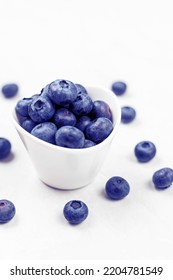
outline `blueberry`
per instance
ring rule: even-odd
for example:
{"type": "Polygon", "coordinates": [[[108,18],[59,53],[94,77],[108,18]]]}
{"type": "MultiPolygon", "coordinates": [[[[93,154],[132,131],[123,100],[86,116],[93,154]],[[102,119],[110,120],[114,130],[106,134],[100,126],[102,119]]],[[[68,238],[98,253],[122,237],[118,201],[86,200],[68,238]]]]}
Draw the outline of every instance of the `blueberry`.
{"type": "Polygon", "coordinates": [[[9,84],[7,84],[2,87],[2,92],[5,97],[8,98],[14,97],[18,92],[18,88],[19,89],[17,84],[13,83],[9,84]]]}
{"type": "Polygon", "coordinates": [[[88,209],[87,205],[83,202],[78,200],[70,200],[64,207],[63,212],[64,216],[70,224],[78,224],[82,222],[87,218],[88,214],[88,209]]]}
{"type": "Polygon", "coordinates": [[[154,184],[157,189],[164,189],[170,187],[173,182],[173,169],[167,167],[156,171],[153,175],[152,180],[154,184]]]}
{"type": "Polygon", "coordinates": [[[0,200],[0,222],[1,224],[9,222],[14,216],[16,212],[16,210],[14,204],[10,201],[5,199],[1,199],[3,200],[0,200]]]}
{"type": "Polygon", "coordinates": [[[91,116],[95,119],[95,118],[104,117],[110,119],[112,122],[112,113],[110,108],[108,104],[105,102],[101,100],[98,100],[93,102],[93,107],[91,112],[91,116]]]}
{"type": "Polygon", "coordinates": [[[105,188],[107,196],[112,199],[117,200],[123,199],[125,197],[129,194],[130,188],[130,187],[127,181],[123,178],[119,176],[113,176],[115,177],[111,177],[107,182],[105,188]]]}
{"type": "Polygon", "coordinates": [[[28,107],[31,103],[33,99],[34,98],[24,98],[20,100],[19,100],[16,105],[15,108],[15,110],[18,117],[18,114],[20,118],[20,116],[27,117],[29,116],[28,111],[28,107]]]}
{"type": "Polygon", "coordinates": [[[93,102],[90,96],[87,94],[83,92],[79,92],[76,98],[72,103],[70,106],[70,108],[75,115],[79,116],[83,115],[87,115],[91,111],[93,106],[93,102]]]}
{"type": "Polygon", "coordinates": [[[96,145],[97,144],[92,141],[87,139],[85,139],[84,145],[84,149],[85,148],[91,147],[96,145]]]}
{"type": "Polygon", "coordinates": [[[112,90],[117,96],[121,95],[125,93],[127,87],[126,83],[119,81],[115,82],[112,84],[112,90]]]}
{"type": "Polygon", "coordinates": [[[77,121],[76,125],[75,126],[79,129],[84,132],[87,125],[91,122],[91,118],[88,116],[82,116],[78,118],[77,121]]]}
{"type": "Polygon", "coordinates": [[[39,124],[38,124],[31,130],[31,134],[36,137],[42,140],[52,144],[55,144],[55,134],[57,130],[57,128],[55,124],[51,122],[44,122],[39,124]]]}
{"type": "Polygon", "coordinates": [[[132,122],[135,118],[136,117],[136,113],[135,109],[129,106],[125,106],[121,108],[121,122],[126,124],[132,122]]]}
{"type": "Polygon", "coordinates": [[[147,162],[149,161],[155,156],[156,152],[156,148],[154,144],[150,141],[142,141],[138,143],[135,147],[134,151],[135,155],[139,162],[147,162]]]}
{"type": "Polygon", "coordinates": [[[75,85],[71,81],[65,80],[56,80],[50,84],[49,85],[47,90],[48,90],[47,94],[54,103],[58,105],[66,105],[71,103],[76,99],[77,95],[77,89],[75,85]]]}
{"type": "Polygon", "coordinates": [[[2,138],[1,136],[0,141],[0,160],[4,159],[10,155],[11,151],[11,144],[9,140],[5,138],[2,138]]]}
{"type": "Polygon", "coordinates": [[[88,94],[87,93],[87,89],[86,91],[85,87],[80,84],[75,84],[75,85],[77,89],[77,94],[82,93],[88,94]]]}
{"type": "Polygon", "coordinates": [[[36,123],[32,120],[29,118],[25,119],[21,124],[22,128],[29,132],[29,134],[32,130],[37,124],[38,123],[36,123]]]}
{"type": "Polygon", "coordinates": [[[84,133],[77,128],[72,126],[64,126],[60,128],[59,128],[56,133],[55,136],[55,141],[56,145],[69,148],[82,148],[84,147],[84,143],[85,139],[84,133]]]}
{"type": "Polygon", "coordinates": [[[57,109],[55,113],[53,118],[54,122],[59,129],[62,126],[68,125],[71,126],[75,126],[76,122],[76,118],[74,114],[69,110],[65,108],[59,108],[61,109],[57,109]]]}
{"type": "Polygon", "coordinates": [[[45,98],[41,96],[38,97],[33,99],[31,103],[28,108],[28,112],[30,117],[33,121],[38,123],[50,120],[54,114],[55,112],[55,106],[51,101],[49,98],[45,98]]]}
{"type": "Polygon", "coordinates": [[[109,136],[113,129],[113,125],[111,121],[110,120],[106,118],[101,117],[94,120],[90,123],[87,126],[85,130],[86,138],[98,144],[99,143],[106,139],[109,136]]]}

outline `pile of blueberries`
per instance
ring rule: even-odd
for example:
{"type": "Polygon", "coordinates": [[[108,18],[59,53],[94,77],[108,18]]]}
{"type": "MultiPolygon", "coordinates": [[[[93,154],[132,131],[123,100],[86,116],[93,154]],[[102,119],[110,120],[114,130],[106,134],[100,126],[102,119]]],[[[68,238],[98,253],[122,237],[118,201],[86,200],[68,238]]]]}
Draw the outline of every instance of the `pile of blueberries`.
{"type": "Polygon", "coordinates": [[[26,130],[34,136],[49,143],[68,148],[87,148],[98,144],[105,140],[109,136],[113,129],[112,114],[109,105],[105,102],[101,100],[92,101],[92,100],[87,91],[82,85],[73,83],[67,80],[56,80],[44,87],[40,94],[36,94],[30,98],[24,98],[18,101],[15,109],[20,125],[26,130]]]}
{"type": "MultiPolygon", "coordinates": [[[[107,103],[100,100],[93,102],[86,90],[82,85],[73,83],[66,80],[57,80],[43,88],[41,93],[35,95],[30,98],[24,98],[18,101],[15,109],[20,124],[27,131],[40,139],[59,146],[70,148],[87,148],[100,143],[106,139],[111,132],[113,128],[111,111],[107,103]]],[[[70,224],[79,224],[87,218],[89,211],[87,205],[83,202],[79,200],[70,200],[64,207],[63,212],[64,216],[70,224]]],[[[108,198],[112,200],[118,200],[122,199],[128,195],[130,190],[130,186],[126,180],[119,176],[114,176],[107,181],[105,187],[105,191],[108,198]]],[[[142,163],[150,161],[156,154],[156,146],[150,141],[142,141],[137,144],[134,149],[134,153],[138,161],[142,163]]],[[[152,181],[156,189],[165,189],[169,187],[173,184],[173,169],[166,167],[158,170],[153,174],[152,181]]],[[[10,200],[2,199],[0,202],[0,224],[8,222],[14,217],[16,210],[14,205],[10,200]]],[[[126,124],[131,122],[136,118],[136,113],[135,109],[129,106],[125,106],[121,108],[121,122],[126,124]]],[[[0,138],[0,160],[2,161],[10,155],[11,151],[11,144],[9,140],[5,138],[0,138]]],[[[5,98],[10,98],[16,95],[19,87],[15,84],[7,84],[2,88],[2,92],[5,98]]],[[[112,84],[112,90],[117,96],[122,95],[126,92],[127,85],[123,82],[119,81],[112,84]]]]}

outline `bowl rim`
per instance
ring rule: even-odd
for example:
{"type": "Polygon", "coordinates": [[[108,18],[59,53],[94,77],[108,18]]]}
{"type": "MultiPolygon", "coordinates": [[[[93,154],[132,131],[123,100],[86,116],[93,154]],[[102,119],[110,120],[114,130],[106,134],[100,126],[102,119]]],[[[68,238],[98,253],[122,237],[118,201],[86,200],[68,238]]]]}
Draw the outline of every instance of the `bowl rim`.
{"type": "Polygon", "coordinates": [[[116,133],[118,126],[119,128],[121,117],[121,110],[119,102],[117,96],[109,89],[99,86],[94,85],[94,86],[89,85],[84,87],[89,91],[93,90],[94,89],[107,91],[109,95],[110,93],[116,104],[117,117],[113,127],[113,129],[112,131],[106,139],[102,141],[102,142],[90,147],[86,148],[73,148],[63,147],[49,143],[34,136],[30,133],[21,127],[22,126],[18,123],[16,115],[15,109],[14,107],[12,111],[11,118],[12,122],[15,127],[17,131],[29,138],[33,141],[45,147],[45,148],[58,150],[62,152],[75,153],[80,153],[93,152],[93,150],[101,149],[102,147],[106,145],[107,142],[111,141],[111,140],[116,133]]]}

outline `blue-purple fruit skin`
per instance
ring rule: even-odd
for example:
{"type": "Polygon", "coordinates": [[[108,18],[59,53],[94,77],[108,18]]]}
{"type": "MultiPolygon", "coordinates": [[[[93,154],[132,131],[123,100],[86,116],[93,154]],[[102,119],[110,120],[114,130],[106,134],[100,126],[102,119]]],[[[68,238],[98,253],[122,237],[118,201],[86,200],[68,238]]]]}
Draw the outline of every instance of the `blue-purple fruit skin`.
{"type": "Polygon", "coordinates": [[[55,124],[51,122],[44,122],[39,124],[38,124],[32,129],[31,134],[36,137],[42,140],[52,144],[55,144],[55,133],[57,132],[57,128],[55,124]]]}
{"type": "Polygon", "coordinates": [[[91,98],[88,94],[81,92],[80,92],[70,106],[70,108],[75,115],[77,116],[86,115],[90,113],[92,109],[93,105],[93,102],[91,98]]]}
{"type": "Polygon", "coordinates": [[[113,125],[111,121],[110,120],[106,118],[101,117],[94,120],[86,126],[85,132],[86,138],[96,143],[96,144],[100,143],[104,140],[109,136],[113,129],[113,125]]]}
{"type": "Polygon", "coordinates": [[[155,157],[156,153],[156,147],[154,143],[150,141],[142,141],[138,143],[135,147],[134,152],[136,157],[139,162],[148,162],[155,157]]]}
{"type": "Polygon", "coordinates": [[[152,179],[153,182],[155,187],[158,189],[165,189],[169,187],[170,187],[173,182],[173,169],[167,167],[159,169],[155,172],[154,173],[152,179]]]}
{"type": "Polygon", "coordinates": [[[109,198],[114,200],[118,200],[122,199],[128,195],[130,191],[130,186],[128,182],[123,178],[119,176],[114,176],[110,178],[106,183],[105,189],[106,193],[109,198]]]}
{"type": "Polygon", "coordinates": [[[107,118],[112,121],[112,113],[109,105],[104,101],[100,100],[97,100],[93,102],[93,107],[91,113],[92,118],[94,119],[96,118],[103,117],[107,118]]]}
{"type": "Polygon", "coordinates": [[[33,100],[33,98],[24,98],[20,100],[19,100],[16,105],[15,108],[16,114],[20,116],[27,117],[29,116],[28,112],[28,108],[31,103],[33,100]]]}
{"type": "Polygon", "coordinates": [[[85,137],[83,132],[77,128],[72,126],[64,126],[60,128],[59,128],[56,133],[55,136],[55,141],[56,145],[63,147],[70,148],[82,148],[84,147],[85,137]]]}
{"type": "Polygon", "coordinates": [[[84,148],[88,148],[96,145],[97,144],[92,141],[87,139],[85,139],[84,146],[84,148]]]}
{"type": "Polygon", "coordinates": [[[53,116],[55,112],[55,106],[51,101],[49,98],[45,98],[41,96],[38,97],[33,99],[31,103],[28,108],[28,112],[30,117],[34,122],[39,123],[49,121],[53,116]]]}
{"type": "Polygon", "coordinates": [[[127,87],[126,83],[125,83],[121,81],[116,81],[118,82],[114,82],[112,85],[112,91],[118,96],[123,95],[126,91],[127,87]]]}
{"type": "Polygon", "coordinates": [[[88,94],[87,93],[87,91],[85,87],[80,84],[75,84],[75,85],[77,89],[77,94],[82,93],[88,94]]]}
{"type": "Polygon", "coordinates": [[[51,83],[49,85],[47,92],[47,94],[49,97],[55,104],[64,106],[65,105],[71,104],[76,98],[77,96],[77,89],[75,85],[75,84],[70,81],[66,80],[62,80],[58,79],[51,83]]]}
{"type": "Polygon", "coordinates": [[[2,87],[2,91],[3,95],[7,98],[11,98],[17,95],[19,89],[18,85],[14,83],[9,83],[11,84],[7,84],[2,87]]]}
{"type": "Polygon", "coordinates": [[[75,126],[76,122],[76,117],[71,111],[66,108],[61,108],[57,109],[53,117],[53,120],[57,127],[58,128],[59,128],[66,125],[73,126],[75,126]]]}
{"type": "Polygon", "coordinates": [[[11,151],[11,144],[9,140],[5,138],[1,137],[0,138],[0,160],[2,160],[6,158],[10,155],[11,151]]]}
{"type": "Polygon", "coordinates": [[[15,216],[16,210],[14,204],[10,201],[5,199],[1,199],[0,202],[0,224],[3,224],[8,222],[15,216]]]}
{"type": "Polygon", "coordinates": [[[85,115],[86,116],[82,116],[77,119],[77,122],[75,126],[79,129],[84,132],[87,125],[91,122],[91,118],[90,117],[85,115]]]}
{"type": "Polygon", "coordinates": [[[28,118],[24,120],[21,124],[22,128],[26,130],[26,131],[30,133],[32,130],[37,124],[38,123],[35,123],[32,119],[28,118]]]}
{"type": "Polygon", "coordinates": [[[65,204],[63,211],[64,216],[69,223],[75,225],[79,224],[84,221],[87,217],[89,212],[87,205],[83,202],[79,200],[72,200],[65,204]]]}
{"type": "Polygon", "coordinates": [[[121,109],[121,122],[127,124],[131,122],[135,119],[136,115],[136,111],[133,107],[129,106],[123,106],[121,109]]]}

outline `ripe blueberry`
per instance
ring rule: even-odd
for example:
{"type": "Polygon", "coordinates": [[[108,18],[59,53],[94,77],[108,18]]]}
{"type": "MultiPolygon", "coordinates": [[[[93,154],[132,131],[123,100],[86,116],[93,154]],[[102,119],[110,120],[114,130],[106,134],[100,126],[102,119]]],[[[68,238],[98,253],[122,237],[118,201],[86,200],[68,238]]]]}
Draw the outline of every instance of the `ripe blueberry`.
{"type": "Polygon", "coordinates": [[[76,122],[76,118],[74,114],[69,110],[65,108],[58,108],[53,117],[53,120],[57,127],[59,128],[66,125],[75,126],[76,122]]]}
{"type": "Polygon", "coordinates": [[[85,137],[83,132],[77,128],[72,126],[64,126],[60,128],[59,128],[56,133],[55,136],[55,141],[56,145],[69,148],[83,148],[84,146],[85,137]]]}
{"type": "Polygon", "coordinates": [[[18,92],[18,88],[19,89],[17,84],[13,83],[9,84],[7,84],[2,87],[2,92],[5,97],[8,98],[14,97],[18,92]]]}
{"type": "Polygon", "coordinates": [[[156,171],[153,175],[152,180],[154,184],[157,189],[164,189],[170,187],[173,182],[173,169],[166,167],[167,168],[163,168],[156,171]]]}
{"type": "Polygon", "coordinates": [[[38,124],[31,130],[31,134],[36,137],[49,143],[54,144],[55,144],[55,134],[57,130],[57,128],[55,124],[51,122],[44,122],[39,124],[38,124]]]}
{"type": "Polygon", "coordinates": [[[85,148],[91,147],[96,145],[97,144],[92,141],[87,139],[85,139],[84,145],[84,149],[85,148]]]}
{"type": "Polygon", "coordinates": [[[56,80],[50,84],[49,85],[48,89],[45,90],[49,91],[47,93],[50,98],[55,104],[60,105],[67,105],[73,102],[77,96],[77,89],[75,85],[71,81],[65,80],[56,80]]]}
{"type": "Polygon", "coordinates": [[[91,118],[88,116],[82,116],[78,118],[77,121],[76,125],[75,126],[79,129],[84,132],[87,125],[91,122],[91,118]]]}
{"type": "Polygon", "coordinates": [[[112,113],[110,108],[108,104],[105,102],[101,100],[98,100],[93,102],[93,107],[91,113],[91,115],[93,119],[101,117],[104,117],[110,119],[112,122],[112,113]]]}
{"type": "Polygon", "coordinates": [[[115,177],[111,177],[107,182],[105,188],[107,196],[112,199],[117,200],[123,199],[125,197],[129,194],[130,188],[130,187],[127,181],[123,178],[119,176],[113,176],[115,177]]]}
{"type": "Polygon", "coordinates": [[[135,155],[139,162],[147,162],[149,161],[155,156],[156,152],[156,148],[154,144],[150,141],[142,141],[138,143],[135,147],[134,151],[135,155]]]}
{"type": "Polygon", "coordinates": [[[117,96],[121,95],[125,93],[127,87],[126,83],[119,81],[115,82],[112,84],[112,90],[117,96]]]}
{"type": "Polygon", "coordinates": [[[16,114],[20,116],[27,117],[29,116],[28,111],[28,107],[31,103],[33,99],[34,98],[24,98],[20,100],[19,100],[16,105],[15,108],[16,114]]]}
{"type": "Polygon", "coordinates": [[[51,101],[49,98],[45,98],[41,96],[38,97],[33,99],[31,103],[28,108],[28,112],[31,119],[35,122],[39,123],[50,120],[54,114],[55,112],[55,106],[51,101]]]}
{"type": "Polygon", "coordinates": [[[6,158],[8,155],[9,157],[9,155],[11,151],[11,144],[9,140],[5,138],[2,138],[1,136],[0,141],[0,160],[2,160],[6,158]]]}
{"type": "Polygon", "coordinates": [[[75,115],[79,116],[83,115],[87,115],[92,110],[93,104],[91,97],[86,93],[82,92],[79,92],[76,98],[72,103],[70,106],[70,108],[75,115]]]}
{"type": "Polygon", "coordinates": [[[135,119],[136,115],[136,113],[135,109],[129,106],[125,106],[121,108],[121,121],[122,123],[126,123],[126,124],[131,122],[135,119]]]}
{"type": "Polygon", "coordinates": [[[63,212],[64,216],[70,224],[78,224],[82,222],[87,218],[88,214],[88,209],[87,205],[83,202],[78,200],[71,200],[73,201],[69,201],[64,207],[63,212]]]}
{"type": "Polygon", "coordinates": [[[10,221],[14,216],[16,212],[16,210],[14,204],[10,201],[5,199],[1,199],[3,200],[0,200],[0,224],[6,223],[10,221]]]}
{"type": "Polygon", "coordinates": [[[38,123],[36,123],[32,120],[29,118],[25,119],[24,122],[23,120],[21,124],[22,128],[23,128],[30,133],[32,130],[37,124],[38,123]]]}
{"type": "Polygon", "coordinates": [[[111,121],[109,119],[102,117],[101,117],[94,120],[86,126],[85,132],[86,136],[86,138],[98,144],[99,143],[106,139],[109,136],[113,129],[113,125],[111,121]]]}
{"type": "Polygon", "coordinates": [[[86,91],[85,87],[80,84],[75,84],[75,85],[77,89],[77,93],[80,94],[78,93],[83,93],[87,94],[87,89],[86,91]]]}

